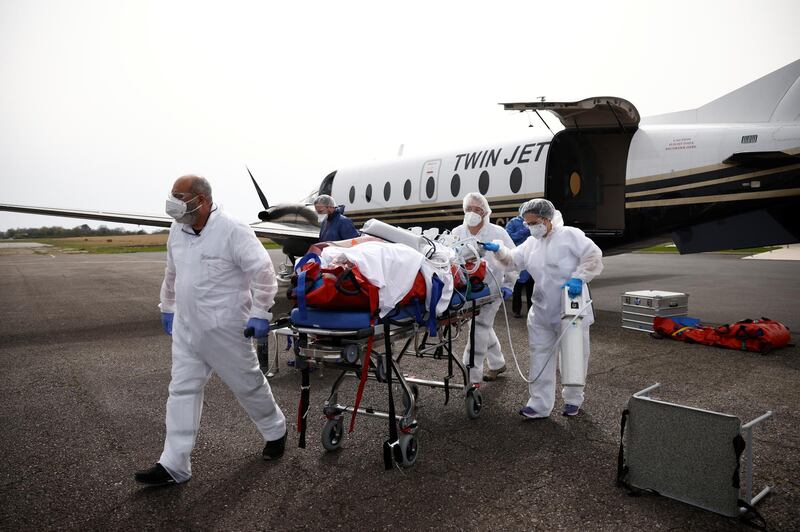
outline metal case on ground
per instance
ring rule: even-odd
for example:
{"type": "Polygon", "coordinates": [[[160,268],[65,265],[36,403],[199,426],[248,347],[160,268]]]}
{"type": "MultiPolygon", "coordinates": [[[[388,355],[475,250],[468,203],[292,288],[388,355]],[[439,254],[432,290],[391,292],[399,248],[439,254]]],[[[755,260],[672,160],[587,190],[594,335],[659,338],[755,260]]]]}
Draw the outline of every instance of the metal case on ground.
{"type": "Polygon", "coordinates": [[[653,317],[672,317],[688,315],[689,294],[654,290],[642,290],[640,291],[632,291],[623,293],[621,297],[622,309],[622,328],[646,332],[653,332],[653,317]]]}

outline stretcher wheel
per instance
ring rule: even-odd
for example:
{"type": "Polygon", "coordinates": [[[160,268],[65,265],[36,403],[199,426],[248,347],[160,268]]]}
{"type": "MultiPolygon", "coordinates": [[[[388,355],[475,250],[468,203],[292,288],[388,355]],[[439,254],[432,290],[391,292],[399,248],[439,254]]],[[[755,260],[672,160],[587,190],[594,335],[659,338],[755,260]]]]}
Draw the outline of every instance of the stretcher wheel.
{"type": "Polygon", "coordinates": [[[323,446],[327,451],[334,451],[340,448],[345,437],[345,432],[343,426],[343,421],[341,417],[338,418],[330,419],[325,424],[321,437],[323,446]]]}
{"type": "Polygon", "coordinates": [[[400,464],[403,468],[408,468],[413,466],[416,460],[418,452],[418,445],[416,437],[412,434],[404,433],[399,436],[399,444],[402,454],[402,460],[400,464]]]}
{"type": "Polygon", "coordinates": [[[475,419],[479,417],[483,404],[482,396],[480,390],[476,388],[472,388],[467,391],[465,401],[466,411],[468,419],[475,419]]]}
{"type": "MultiPolygon", "coordinates": [[[[418,406],[419,388],[415,383],[410,386],[414,399],[415,405],[418,406]]],[[[410,405],[410,401],[408,396],[405,392],[402,395],[403,404],[406,409],[408,409],[410,405]]]]}

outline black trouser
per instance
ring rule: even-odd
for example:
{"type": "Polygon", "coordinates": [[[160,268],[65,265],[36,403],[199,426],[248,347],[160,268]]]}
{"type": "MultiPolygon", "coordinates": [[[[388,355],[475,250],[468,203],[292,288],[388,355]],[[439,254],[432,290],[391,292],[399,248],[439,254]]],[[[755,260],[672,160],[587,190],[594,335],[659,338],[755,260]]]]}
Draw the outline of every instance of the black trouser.
{"type": "Polygon", "coordinates": [[[515,314],[520,314],[522,303],[521,299],[523,288],[526,294],[528,308],[530,308],[532,303],[532,295],[534,284],[533,278],[530,278],[527,282],[523,283],[519,282],[515,283],[512,298],[512,312],[515,314]]]}

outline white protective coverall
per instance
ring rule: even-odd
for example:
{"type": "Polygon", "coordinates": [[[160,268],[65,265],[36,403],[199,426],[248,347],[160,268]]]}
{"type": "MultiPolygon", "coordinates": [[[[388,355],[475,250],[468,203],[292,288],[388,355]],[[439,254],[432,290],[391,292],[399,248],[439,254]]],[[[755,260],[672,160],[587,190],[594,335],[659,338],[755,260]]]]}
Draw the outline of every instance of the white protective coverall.
{"type": "MultiPolygon", "coordinates": [[[[585,297],[588,289],[586,284],[600,274],[603,268],[602,253],[598,246],[579,229],[564,226],[560,212],[556,211],[552,224],[552,231],[544,238],[529,238],[517,248],[509,251],[507,260],[513,261],[513,268],[517,270],[527,270],[535,281],[532,305],[527,318],[530,363],[529,380],[533,380],[542,371],[537,381],[529,385],[530,396],[527,405],[546,418],[553,410],[555,399],[555,384],[558,349],[555,343],[561,333],[562,296],[564,283],[571,278],[582,279],[585,297]]],[[[587,369],[590,349],[589,327],[595,321],[591,305],[583,317],[584,367],[587,369]]],[[[584,387],[571,386],[562,388],[562,396],[566,404],[581,406],[584,399],[584,387]]]]}
{"type": "Polygon", "coordinates": [[[260,369],[251,341],[242,335],[249,316],[270,320],[277,287],[273,266],[268,254],[249,226],[230,218],[216,205],[200,234],[196,235],[190,225],[174,222],[170,229],[165,277],[161,289],[161,311],[175,313],[172,337],[172,372],[166,411],[166,441],[159,462],[178,483],[191,478],[190,455],[196,439],[203,403],[204,388],[213,371],[225,382],[260,431],[265,441],[279,440],[287,430],[284,415],[274,400],[270,387],[260,369]]]}
{"type": "MultiPolygon", "coordinates": [[[[470,379],[472,383],[481,383],[483,375],[483,364],[488,355],[487,366],[492,370],[497,370],[505,365],[505,361],[498,338],[494,330],[495,317],[502,303],[501,298],[480,308],[480,312],[475,319],[475,345],[474,366],[470,371],[470,379]]],[[[506,268],[499,262],[493,253],[486,253],[483,258],[487,260],[487,270],[485,282],[489,287],[492,294],[500,294],[500,288],[505,287],[512,290],[518,276],[517,272],[506,268]]],[[[483,226],[476,235],[472,235],[467,226],[463,224],[453,229],[451,234],[460,241],[473,237],[478,241],[485,242],[501,241],[505,247],[510,249],[516,247],[504,228],[488,222],[488,214],[483,226]]],[[[464,353],[463,360],[466,365],[469,361],[470,344],[468,340],[464,353]]],[[[476,248],[483,249],[475,243],[476,248]]]]}

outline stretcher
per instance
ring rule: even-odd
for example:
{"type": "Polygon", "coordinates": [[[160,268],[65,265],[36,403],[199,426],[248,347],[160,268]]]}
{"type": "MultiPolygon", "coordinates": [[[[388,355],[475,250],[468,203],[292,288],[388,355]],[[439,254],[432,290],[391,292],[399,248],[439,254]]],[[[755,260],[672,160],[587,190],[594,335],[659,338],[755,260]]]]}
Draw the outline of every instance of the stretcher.
{"type": "Polygon", "coordinates": [[[298,415],[299,447],[305,448],[307,421],[310,405],[310,369],[316,365],[340,370],[322,407],[326,422],[321,435],[323,447],[328,451],[335,451],[341,447],[345,437],[345,414],[351,412],[349,431],[353,430],[357,414],[385,419],[389,424],[389,438],[384,443],[384,465],[389,470],[395,463],[403,467],[412,467],[418,455],[417,428],[417,400],[420,386],[443,389],[447,405],[452,388],[462,390],[467,418],[478,418],[483,406],[483,399],[478,385],[470,383],[469,370],[474,364],[474,350],[475,318],[484,306],[500,298],[485,288],[478,293],[455,293],[447,311],[432,320],[420,313],[418,308],[407,307],[396,309],[380,320],[373,318],[368,311],[328,311],[309,309],[302,313],[294,308],[287,328],[292,331],[296,369],[301,371],[301,393],[298,415]],[[422,358],[431,358],[447,361],[447,372],[441,381],[410,377],[402,372],[400,365],[403,357],[410,354],[422,358]],[[386,384],[388,401],[386,410],[359,405],[367,379],[386,384]],[[453,353],[452,344],[468,322],[470,326],[470,357],[466,365],[453,353]],[[340,403],[338,393],[347,375],[357,377],[359,384],[354,405],[340,403]],[[394,406],[394,386],[399,387],[403,408],[398,412],[394,406]],[[393,344],[403,345],[396,353],[393,344]]]}

